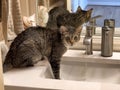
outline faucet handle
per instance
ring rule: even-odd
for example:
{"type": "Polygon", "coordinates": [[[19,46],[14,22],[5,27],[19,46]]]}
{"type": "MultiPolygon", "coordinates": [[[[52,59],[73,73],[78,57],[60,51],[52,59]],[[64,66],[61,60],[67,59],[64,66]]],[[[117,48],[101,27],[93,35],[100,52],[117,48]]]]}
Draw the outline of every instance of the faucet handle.
{"type": "Polygon", "coordinates": [[[104,26],[106,26],[113,27],[114,29],[115,25],[115,19],[105,19],[104,22],[104,26]]]}
{"type": "Polygon", "coordinates": [[[93,27],[91,26],[86,26],[86,35],[87,37],[91,37],[93,34],[93,27]]]}
{"type": "Polygon", "coordinates": [[[92,37],[86,37],[86,35],[83,41],[83,44],[86,45],[90,45],[92,40],[92,37]]]}

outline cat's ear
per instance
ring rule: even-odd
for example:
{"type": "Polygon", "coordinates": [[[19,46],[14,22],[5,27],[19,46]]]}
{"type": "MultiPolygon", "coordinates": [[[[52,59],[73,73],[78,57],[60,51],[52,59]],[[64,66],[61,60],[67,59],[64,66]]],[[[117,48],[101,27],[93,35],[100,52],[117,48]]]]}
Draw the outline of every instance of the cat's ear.
{"type": "Polygon", "coordinates": [[[93,9],[94,8],[92,8],[88,10],[87,13],[92,13],[93,9]]]}
{"type": "Polygon", "coordinates": [[[64,26],[60,26],[60,30],[59,30],[61,34],[65,34],[67,32],[67,28],[64,26]]]}
{"type": "Polygon", "coordinates": [[[77,13],[78,13],[82,11],[81,7],[79,5],[76,12],[77,13]]]}
{"type": "Polygon", "coordinates": [[[93,9],[94,8],[92,8],[88,10],[87,13],[87,17],[91,16],[93,9]]]}

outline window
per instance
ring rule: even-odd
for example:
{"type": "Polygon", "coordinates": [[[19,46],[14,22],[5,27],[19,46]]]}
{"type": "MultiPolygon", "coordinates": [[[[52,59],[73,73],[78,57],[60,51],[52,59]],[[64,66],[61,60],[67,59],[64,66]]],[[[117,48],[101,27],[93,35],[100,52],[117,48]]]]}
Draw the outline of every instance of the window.
{"type": "MultiPolygon", "coordinates": [[[[100,0],[102,1],[94,0],[71,0],[71,8],[72,12],[75,12],[78,6],[82,6],[80,7],[84,10],[91,8],[93,8],[93,11],[92,16],[101,15],[102,15],[102,18],[98,18],[96,21],[96,26],[95,35],[93,35],[93,49],[96,50],[100,50],[101,48],[101,32],[104,22],[105,19],[115,19],[115,25],[114,40],[114,51],[120,51],[119,44],[120,46],[119,41],[120,43],[120,29],[119,31],[120,27],[120,1],[118,0],[100,0]]],[[[75,46],[70,48],[75,49],[85,49],[85,46],[83,44],[83,40],[85,33],[85,26],[84,29],[82,31],[80,43],[79,43],[75,46]]],[[[66,3],[69,4],[70,6],[70,3],[66,3]]]]}

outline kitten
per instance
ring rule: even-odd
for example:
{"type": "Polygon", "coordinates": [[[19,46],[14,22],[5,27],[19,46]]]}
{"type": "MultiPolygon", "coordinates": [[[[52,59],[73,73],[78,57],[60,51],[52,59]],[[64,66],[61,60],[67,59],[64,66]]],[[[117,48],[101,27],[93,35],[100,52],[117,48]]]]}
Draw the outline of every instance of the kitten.
{"type": "Polygon", "coordinates": [[[63,7],[61,6],[62,7],[58,6],[60,7],[56,7],[50,10],[49,13],[49,18],[47,24],[47,26],[45,27],[53,29],[59,28],[59,25],[64,24],[69,24],[73,26],[77,27],[81,25],[83,25],[83,23],[85,23],[89,21],[91,17],[91,14],[93,10],[91,7],[91,9],[86,11],[81,9],[81,8],[79,5],[76,12],[75,13],[71,13],[63,7]]]}
{"type": "Polygon", "coordinates": [[[67,48],[67,46],[71,46],[73,45],[80,40],[80,35],[82,28],[82,26],[81,25],[87,21],[91,15],[91,11],[88,16],[89,9],[87,12],[79,15],[77,14],[82,12],[77,11],[76,13],[72,14],[70,13],[65,15],[61,15],[56,18],[57,21],[56,22],[58,26],[58,28],[54,29],[54,30],[50,28],[46,27],[47,28],[43,27],[36,26],[38,27],[32,27],[28,28],[16,37],[14,41],[13,41],[7,54],[6,57],[5,61],[3,65],[3,71],[5,72],[13,68],[16,68],[33,66],[45,56],[47,57],[51,65],[55,78],[58,79],[60,78],[60,63],[62,55],[66,52],[67,48]],[[77,24],[72,23],[73,21],[77,24]],[[82,18],[82,23],[81,21],[82,18]]]}
{"type": "Polygon", "coordinates": [[[60,14],[62,16],[64,14],[70,14],[69,11],[64,8],[65,7],[60,6],[58,7],[54,7],[54,8],[50,10],[48,14],[49,14],[49,20],[48,18],[47,26],[45,27],[49,28],[53,29],[53,30],[58,28],[57,23],[57,18],[60,14]]]}
{"type": "Polygon", "coordinates": [[[51,31],[51,29],[49,29],[41,27],[31,27],[24,31],[16,37],[12,44],[11,44],[9,52],[7,54],[5,61],[3,65],[3,71],[5,72],[13,68],[27,67],[32,66],[39,61],[45,56],[47,57],[52,67],[54,75],[56,79],[60,78],[59,76],[60,60],[62,56],[66,51],[67,50],[66,45],[73,45],[74,43],[79,41],[80,37],[80,35],[81,29],[75,29],[74,27],[68,26],[61,26],[59,30],[56,30],[56,32],[51,31]]]}
{"type": "Polygon", "coordinates": [[[80,7],[80,5],[75,13],[71,13],[67,14],[59,15],[57,19],[57,23],[58,27],[62,24],[63,25],[67,25],[65,24],[70,25],[71,25],[75,27],[77,27],[83,25],[83,24],[88,22],[91,18],[91,16],[93,9],[92,8],[86,11],[81,9],[80,7]]]}

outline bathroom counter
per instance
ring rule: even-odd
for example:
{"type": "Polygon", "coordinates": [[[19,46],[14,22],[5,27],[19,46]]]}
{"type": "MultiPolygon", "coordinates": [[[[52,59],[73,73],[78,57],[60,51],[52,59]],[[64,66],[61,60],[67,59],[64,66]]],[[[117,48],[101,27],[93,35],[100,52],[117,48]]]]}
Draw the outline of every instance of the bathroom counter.
{"type": "Polygon", "coordinates": [[[93,51],[93,54],[91,55],[86,55],[84,50],[68,50],[64,55],[62,60],[66,61],[70,61],[73,60],[71,61],[75,60],[73,61],[86,62],[97,63],[112,64],[120,64],[120,53],[118,52],[113,52],[113,56],[109,57],[103,57],[101,56],[101,52],[99,51],[93,51]]]}
{"type": "Polygon", "coordinates": [[[35,79],[23,78],[23,79],[16,82],[15,81],[11,83],[8,83],[6,88],[4,89],[7,90],[120,90],[120,85],[116,84],[99,83],[92,82],[72,81],[62,80],[46,79],[38,78],[40,79],[35,79]],[[14,87],[13,85],[14,83],[14,87]]]}
{"type": "MultiPolygon", "coordinates": [[[[120,84],[97,82],[88,81],[84,81],[66,80],[59,80],[51,79],[49,78],[53,78],[49,65],[47,61],[46,61],[41,64],[39,65],[40,64],[35,65],[35,67],[26,68],[20,69],[15,69],[8,72],[4,74],[4,78],[5,90],[120,90],[120,84]],[[47,75],[46,73],[47,71],[47,75]]],[[[95,51],[94,50],[93,55],[86,55],[85,56],[84,51],[78,50],[68,50],[64,55],[62,59],[62,61],[83,62],[93,62],[97,63],[114,64],[120,64],[120,59],[119,61],[120,55],[120,54],[116,52],[115,51],[112,57],[102,57],[100,56],[100,52],[95,51]]]]}

